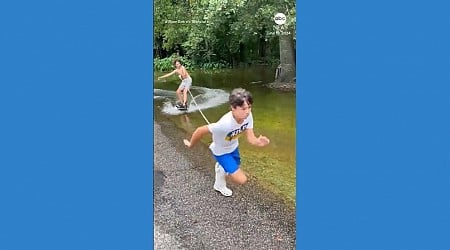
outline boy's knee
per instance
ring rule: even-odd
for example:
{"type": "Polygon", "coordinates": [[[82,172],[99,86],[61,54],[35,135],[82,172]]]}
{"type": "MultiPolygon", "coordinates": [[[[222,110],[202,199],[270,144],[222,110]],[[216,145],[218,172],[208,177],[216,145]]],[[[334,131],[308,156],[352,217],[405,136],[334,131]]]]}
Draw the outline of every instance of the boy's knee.
{"type": "Polygon", "coordinates": [[[242,175],[236,178],[233,178],[233,182],[236,184],[241,185],[245,184],[247,181],[247,177],[244,175],[242,175]]]}
{"type": "Polygon", "coordinates": [[[245,184],[247,182],[247,178],[245,175],[240,179],[238,184],[241,185],[245,184]]]}

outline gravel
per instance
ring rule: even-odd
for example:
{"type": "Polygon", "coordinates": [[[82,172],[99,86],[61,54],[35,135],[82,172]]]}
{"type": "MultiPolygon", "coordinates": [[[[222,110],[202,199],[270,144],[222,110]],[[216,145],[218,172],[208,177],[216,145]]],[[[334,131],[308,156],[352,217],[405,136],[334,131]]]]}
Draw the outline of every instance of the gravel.
{"type": "Polygon", "coordinates": [[[224,197],[213,189],[214,177],[214,162],[206,145],[197,145],[190,150],[183,145],[182,139],[190,136],[175,127],[170,121],[159,121],[154,123],[154,245],[155,249],[259,249],[295,249],[295,211],[286,207],[282,200],[278,197],[265,190],[253,179],[243,186],[228,185],[233,191],[233,197],[224,197]]]}

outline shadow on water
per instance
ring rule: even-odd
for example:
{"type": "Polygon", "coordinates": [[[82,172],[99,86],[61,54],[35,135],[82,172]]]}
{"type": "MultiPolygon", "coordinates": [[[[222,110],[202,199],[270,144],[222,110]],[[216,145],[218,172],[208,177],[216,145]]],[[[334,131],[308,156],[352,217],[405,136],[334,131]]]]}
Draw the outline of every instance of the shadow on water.
{"type": "MultiPolygon", "coordinates": [[[[239,87],[245,88],[252,93],[254,100],[252,111],[254,118],[254,131],[257,136],[261,134],[265,135],[271,139],[271,143],[268,147],[262,148],[251,146],[244,140],[240,139],[240,148],[242,159],[242,168],[266,187],[284,197],[288,203],[295,206],[295,103],[295,92],[281,92],[269,88],[264,85],[274,80],[275,68],[261,66],[243,69],[232,69],[213,72],[194,71],[190,73],[193,80],[191,91],[194,101],[189,94],[189,108],[186,112],[177,110],[174,106],[176,99],[175,91],[180,83],[177,77],[170,77],[165,82],[155,81],[154,86],[154,107],[155,117],[169,119],[189,135],[193,132],[196,127],[207,124],[203,114],[209,122],[215,122],[225,113],[230,110],[227,103],[229,92],[233,89],[239,87]]],[[[209,143],[211,139],[207,137],[204,142],[209,143]]],[[[158,76],[163,74],[158,72],[158,76]]]]}

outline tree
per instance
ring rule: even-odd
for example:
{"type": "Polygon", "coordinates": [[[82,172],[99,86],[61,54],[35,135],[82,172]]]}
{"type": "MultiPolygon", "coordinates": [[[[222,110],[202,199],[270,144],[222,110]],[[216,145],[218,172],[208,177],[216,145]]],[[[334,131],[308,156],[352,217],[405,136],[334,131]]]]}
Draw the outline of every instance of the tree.
{"type": "Polygon", "coordinates": [[[287,23],[283,25],[284,33],[289,33],[288,37],[279,34],[280,27],[273,22],[275,13],[280,12],[279,5],[289,17],[295,16],[295,0],[262,0],[258,1],[242,0],[156,0],[154,11],[154,40],[155,56],[159,58],[171,56],[173,54],[179,54],[186,57],[196,65],[206,69],[208,65],[245,65],[255,63],[272,63],[280,64],[282,70],[279,79],[285,79],[289,82],[295,75],[295,53],[293,48],[295,32],[295,18],[289,18],[287,23]]]}
{"type": "Polygon", "coordinates": [[[280,62],[278,76],[276,80],[278,82],[292,82],[296,76],[295,55],[292,35],[280,35],[279,39],[280,53],[280,62]]]}
{"type": "Polygon", "coordinates": [[[295,54],[295,46],[294,42],[295,32],[295,6],[291,6],[291,8],[287,7],[286,10],[286,23],[276,27],[279,38],[280,60],[280,64],[277,70],[276,78],[276,82],[294,82],[296,77],[295,54]]]}

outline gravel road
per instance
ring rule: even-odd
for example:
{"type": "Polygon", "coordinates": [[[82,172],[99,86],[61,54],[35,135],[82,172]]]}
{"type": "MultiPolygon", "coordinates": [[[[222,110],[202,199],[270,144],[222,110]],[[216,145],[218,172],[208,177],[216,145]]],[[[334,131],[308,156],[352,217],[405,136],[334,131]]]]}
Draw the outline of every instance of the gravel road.
{"type": "Polygon", "coordinates": [[[187,148],[182,144],[182,139],[189,136],[169,121],[162,120],[154,123],[154,249],[166,249],[170,250],[185,249],[295,249],[295,211],[286,207],[280,199],[258,186],[257,182],[253,178],[244,186],[227,185],[233,190],[233,197],[224,197],[213,189],[214,175],[214,162],[206,145],[197,145],[192,149],[187,148]]]}

